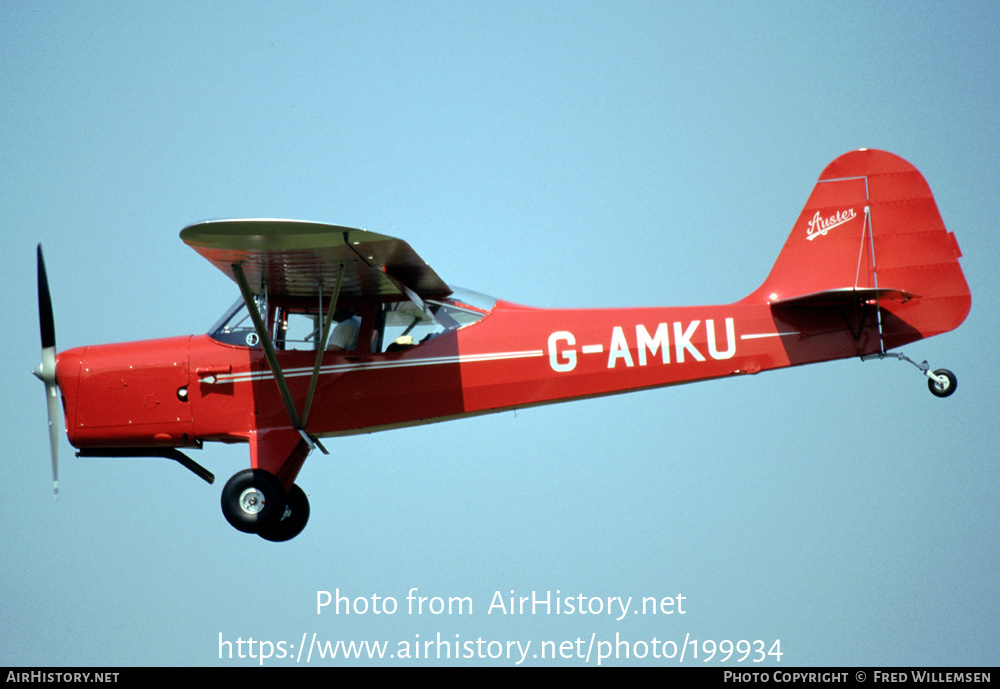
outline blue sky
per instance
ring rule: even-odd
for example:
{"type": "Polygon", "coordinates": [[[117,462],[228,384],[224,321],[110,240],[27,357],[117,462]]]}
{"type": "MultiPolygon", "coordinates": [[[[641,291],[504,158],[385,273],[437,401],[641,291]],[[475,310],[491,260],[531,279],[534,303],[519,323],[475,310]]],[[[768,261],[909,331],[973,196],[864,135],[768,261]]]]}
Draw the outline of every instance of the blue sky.
{"type": "MultiPolygon", "coordinates": [[[[541,642],[582,639],[644,641],[781,640],[781,665],[995,665],[999,662],[996,350],[998,286],[993,228],[1000,211],[1000,136],[997,132],[1000,10],[995,3],[554,3],[18,2],[0,9],[0,225],[8,333],[0,410],[5,432],[0,540],[0,665],[244,665],[258,660],[220,657],[219,640],[255,639],[298,649],[302,640],[416,642],[430,639],[541,642]],[[931,396],[916,369],[897,362],[848,361],[332,441],[332,457],[312,457],[299,476],[313,509],[310,524],[299,538],[280,546],[234,532],[219,511],[224,480],[249,464],[246,447],[208,447],[196,457],[219,477],[211,487],[166,460],[77,459],[63,437],[59,500],[51,496],[43,388],[30,374],[39,359],[34,246],[45,246],[59,348],[204,332],[239,294],[235,286],[177,239],[181,227],[220,217],[285,217],[354,226],[404,238],[449,282],[535,306],[691,305],[734,301],[764,279],[822,168],[837,155],[860,146],[892,150],[921,169],[964,253],[962,264],[973,295],[972,313],[957,331],[903,348],[910,357],[957,373],[959,391],[944,401],[931,396]],[[685,615],[500,615],[489,603],[509,591],[587,597],[685,597],[685,615]],[[316,614],[317,590],[393,598],[400,603],[396,615],[316,614]],[[407,591],[428,597],[469,597],[472,615],[406,613],[407,591]]],[[[507,656],[459,662],[513,665],[507,656]]],[[[606,663],[663,663],[649,655],[606,663]]]]}

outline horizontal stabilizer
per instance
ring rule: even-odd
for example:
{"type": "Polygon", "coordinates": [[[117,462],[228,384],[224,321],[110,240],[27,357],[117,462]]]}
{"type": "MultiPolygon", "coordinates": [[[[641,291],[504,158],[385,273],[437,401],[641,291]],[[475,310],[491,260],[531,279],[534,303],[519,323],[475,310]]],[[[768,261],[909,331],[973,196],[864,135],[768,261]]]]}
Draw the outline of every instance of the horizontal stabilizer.
{"type": "Polygon", "coordinates": [[[855,304],[877,304],[881,302],[894,301],[904,303],[919,296],[902,290],[883,288],[841,288],[821,291],[790,298],[780,299],[770,302],[771,306],[833,307],[838,307],[855,304]]]}

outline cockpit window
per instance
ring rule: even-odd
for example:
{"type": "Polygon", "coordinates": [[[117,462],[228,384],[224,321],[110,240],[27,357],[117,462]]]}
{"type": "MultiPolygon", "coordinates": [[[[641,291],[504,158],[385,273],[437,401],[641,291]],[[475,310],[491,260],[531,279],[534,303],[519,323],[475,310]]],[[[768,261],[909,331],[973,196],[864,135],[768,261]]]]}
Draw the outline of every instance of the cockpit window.
{"type": "MultiPolygon", "coordinates": [[[[314,351],[321,334],[321,317],[317,310],[290,309],[278,306],[269,319],[272,340],[277,350],[299,350],[314,351]]],[[[227,344],[251,347],[260,347],[259,338],[243,300],[239,298],[209,330],[209,334],[213,339],[227,344]]],[[[358,320],[353,311],[337,312],[328,342],[328,349],[354,350],[357,346],[357,328],[348,328],[346,336],[336,329],[340,323],[346,322],[350,325],[358,320]]],[[[267,313],[264,303],[258,303],[262,313],[267,313]]]]}
{"type": "Polygon", "coordinates": [[[462,295],[455,293],[447,299],[426,301],[426,312],[410,301],[385,304],[382,323],[379,351],[395,351],[425,342],[444,333],[461,328],[476,322],[486,315],[497,300],[464,291],[462,295]]]}
{"type": "MultiPolygon", "coordinates": [[[[315,351],[322,339],[323,319],[326,315],[321,315],[318,310],[279,307],[276,311],[274,343],[277,350],[315,351]]],[[[361,318],[350,310],[342,310],[335,313],[326,344],[326,350],[354,351],[358,349],[358,340],[361,329],[361,318]]]]}
{"type": "Polygon", "coordinates": [[[460,287],[453,287],[453,292],[446,301],[454,305],[481,312],[484,315],[490,312],[496,304],[497,298],[471,290],[460,287]]]}
{"type": "MultiPolygon", "coordinates": [[[[390,302],[379,305],[372,331],[372,352],[390,352],[416,345],[445,333],[475,323],[488,313],[496,303],[495,299],[470,291],[458,289],[446,299],[425,301],[426,311],[411,301],[390,302]]],[[[278,305],[267,319],[276,350],[314,350],[321,338],[321,326],[326,314],[320,314],[319,309],[287,308],[278,305]]],[[[260,347],[259,338],[243,300],[239,298],[211,328],[209,334],[213,339],[227,344],[250,347],[260,347]]],[[[328,350],[340,349],[351,350],[357,348],[357,339],[360,328],[360,314],[353,311],[337,310],[327,345],[328,350]],[[338,330],[337,325],[345,326],[338,330]]],[[[263,300],[257,305],[263,315],[269,313],[263,300]]]]}
{"type": "MultiPolygon", "coordinates": [[[[383,331],[380,351],[392,351],[421,343],[446,331],[456,329],[467,323],[463,323],[463,316],[467,313],[436,302],[426,302],[429,313],[422,310],[416,305],[410,302],[397,302],[385,305],[383,331]]],[[[482,316],[475,315],[472,322],[482,316]]]]}

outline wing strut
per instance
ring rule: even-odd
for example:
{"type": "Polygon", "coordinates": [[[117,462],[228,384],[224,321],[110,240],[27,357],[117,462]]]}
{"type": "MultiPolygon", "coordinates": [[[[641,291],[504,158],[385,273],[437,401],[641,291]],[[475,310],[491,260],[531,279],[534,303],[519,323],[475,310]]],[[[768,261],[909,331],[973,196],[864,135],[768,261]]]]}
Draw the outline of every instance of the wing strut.
{"type": "MultiPolygon", "coordinates": [[[[293,427],[302,434],[302,429],[298,413],[275,352],[274,347],[264,322],[260,314],[243,270],[239,264],[234,263],[231,267],[252,321],[261,343],[269,366],[273,374],[293,427]]],[[[309,446],[314,445],[309,438],[309,446]]]]}
{"type": "MultiPolygon", "coordinates": [[[[308,419],[316,387],[324,353],[326,349],[334,314],[341,289],[345,270],[345,264],[340,262],[334,290],[331,296],[319,343],[317,346],[316,357],[301,421],[302,429],[304,429],[308,419]]],[[[320,449],[326,454],[325,448],[319,443],[320,449]]],[[[321,297],[322,295],[322,285],[320,285],[321,297]]]]}
{"type": "Polygon", "coordinates": [[[231,267],[257,334],[262,345],[267,362],[276,382],[292,426],[303,437],[310,449],[317,447],[325,454],[329,454],[324,446],[315,438],[308,435],[305,428],[315,391],[323,356],[329,336],[337,301],[342,285],[345,268],[343,262],[339,265],[337,279],[327,312],[302,417],[300,417],[275,352],[274,346],[258,308],[241,265],[233,263],[231,267]]]}

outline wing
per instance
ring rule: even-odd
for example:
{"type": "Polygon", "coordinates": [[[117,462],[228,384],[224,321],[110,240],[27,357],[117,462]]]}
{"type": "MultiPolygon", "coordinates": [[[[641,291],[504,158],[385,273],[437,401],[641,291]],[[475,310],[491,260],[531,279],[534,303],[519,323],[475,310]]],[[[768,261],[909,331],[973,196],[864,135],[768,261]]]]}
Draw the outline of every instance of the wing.
{"type": "Polygon", "coordinates": [[[180,234],[182,240],[236,282],[233,265],[241,267],[251,291],[256,295],[266,290],[271,296],[316,297],[318,288],[327,296],[334,290],[340,265],[345,266],[340,295],[344,299],[410,297],[414,293],[421,298],[444,297],[452,291],[405,241],[363,230],[312,222],[262,219],[203,221],[186,227],[180,234]]]}

